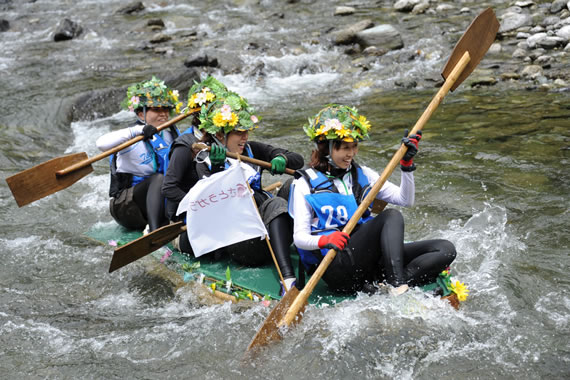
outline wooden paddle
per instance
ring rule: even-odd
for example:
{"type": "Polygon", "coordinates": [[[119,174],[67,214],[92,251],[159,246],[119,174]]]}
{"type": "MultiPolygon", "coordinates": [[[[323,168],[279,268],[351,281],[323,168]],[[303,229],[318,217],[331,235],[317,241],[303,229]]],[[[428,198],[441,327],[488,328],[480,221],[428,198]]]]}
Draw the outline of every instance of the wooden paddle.
{"type": "MultiPolygon", "coordinates": [[[[181,221],[161,227],[148,234],[130,242],[120,247],[116,248],[113,254],[109,269],[109,273],[121,268],[155,251],[173,240],[187,229],[186,225],[181,221]]],[[[282,185],[280,181],[264,187],[264,191],[271,191],[282,185]]]]}
{"type": "MultiPolygon", "coordinates": [[[[455,47],[442,73],[445,82],[430,103],[411,131],[411,135],[422,129],[445,96],[451,89],[455,89],[473,70],[480,61],[494,40],[499,27],[498,22],[493,11],[489,8],[476,17],[455,47]]],[[[292,304],[288,309],[279,305],[275,306],[281,313],[271,313],[257,333],[248,347],[248,351],[281,338],[279,329],[299,322],[303,310],[311,293],[336,255],[336,250],[330,249],[304,288],[293,301],[285,295],[286,300],[292,304]]],[[[342,231],[350,234],[360,218],[399,163],[407,150],[406,146],[402,144],[356,211],[342,231]]]]}
{"type": "MultiPolygon", "coordinates": [[[[230,152],[226,152],[226,155],[231,158],[238,159],[238,158],[243,161],[251,163],[267,169],[271,169],[271,163],[246,156],[240,155],[230,152]]],[[[387,204],[386,202],[381,200],[376,199],[373,201],[372,212],[375,213],[380,213],[384,208],[387,204]]],[[[196,143],[192,145],[192,149],[199,150],[210,150],[210,146],[200,143],[196,143]]],[[[295,176],[295,171],[291,169],[287,168],[284,173],[290,175],[295,176]]]]}
{"type": "MultiPolygon", "coordinates": [[[[107,151],[88,159],[86,152],[72,154],[56,158],[6,178],[6,181],[19,207],[21,207],[59,191],[65,189],[93,171],[91,164],[121,150],[142,140],[144,136],[140,135],[107,151]]],[[[182,120],[200,109],[191,109],[189,112],[182,114],[159,126],[156,130],[160,131],[182,120]]]]}

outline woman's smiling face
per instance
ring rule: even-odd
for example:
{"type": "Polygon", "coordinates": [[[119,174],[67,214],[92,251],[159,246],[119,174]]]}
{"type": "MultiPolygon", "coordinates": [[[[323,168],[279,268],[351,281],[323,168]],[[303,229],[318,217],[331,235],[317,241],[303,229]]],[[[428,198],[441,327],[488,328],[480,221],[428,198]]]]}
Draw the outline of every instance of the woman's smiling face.
{"type": "Polygon", "coordinates": [[[358,152],[358,142],[347,142],[343,141],[338,149],[333,146],[331,154],[331,159],[338,167],[342,169],[346,169],[350,166],[353,159],[358,152]]]}

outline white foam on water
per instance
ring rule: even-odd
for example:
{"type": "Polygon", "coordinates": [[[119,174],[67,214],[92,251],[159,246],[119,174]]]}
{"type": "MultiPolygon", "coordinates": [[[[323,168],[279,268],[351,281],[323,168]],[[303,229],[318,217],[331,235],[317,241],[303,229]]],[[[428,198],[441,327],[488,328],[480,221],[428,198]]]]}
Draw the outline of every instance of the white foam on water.
{"type": "Polygon", "coordinates": [[[146,6],[145,11],[149,13],[160,13],[165,12],[172,13],[191,14],[197,11],[197,8],[189,4],[177,4],[167,5],[167,1],[162,3],[156,3],[150,4],[146,6]]]}
{"type": "Polygon", "coordinates": [[[248,99],[249,102],[257,108],[269,108],[273,103],[281,101],[287,101],[294,104],[296,97],[298,102],[302,102],[303,97],[315,91],[321,92],[324,86],[333,82],[337,79],[339,74],[331,73],[318,73],[316,74],[295,74],[285,77],[269,75],[261,81],[249,80],[240,74],[221,76],[218,79],[227,85],[229,89],[237,92],[241,95],[248,99]]]}
{"type": "Polygon", "coordinates": [[[139,298],[135,294],[125,291],[121,291],[123,292],[117,293],[109,294],[92,302],[98,311],[105,312],[111,312],[115,313],[118,312],[122,313],[129,314],[128,311],[133,311],[139,308],[140,302],[139,298]]]}
{"type": "Polygon", "coordinates": [[[29,319],[19,323],[10,320],[0,328],[1,335],[8,334],[16,334],[22,337],[23,345],[33,344],[42,345],[43,349],[55,356],[68,354],[72,352],[74,348],[72,336],[57,328],[47,323],[39,322],[29,319]]]}
{"type": "Polygon", "coordinates": [[[98,212],[103,208],[107,207],[109,199],[108,192],[110,179],[110,175],[94,175],[92,174],[82,179],[84,184],[88,185],[91,190],[82,194],[76,204],[82,209],[98,212]]]}
{"type": "Polygon", "coordinates": [[[539,298],[535,305],[535,310],[544,314],[558,330],[568,330],[570,322],[570,298],[567,294],[563,294],[561,289],[557,291],[550,292],[539,298]]]}
{"type": "Polygon", "coordinates": [[[65,150],[65,154],[84,151],[87,152],[89,156],[100,153],[95,144],[97,138],[111,131],[111,125],[122,123],[126,127],[129,122],[134,122],[135,119],[132,112],[123,110],[111,116],[90,121],[76,121],[71,124],[71,129],[74,135],[74,140],[72,145],[65,150]]]}

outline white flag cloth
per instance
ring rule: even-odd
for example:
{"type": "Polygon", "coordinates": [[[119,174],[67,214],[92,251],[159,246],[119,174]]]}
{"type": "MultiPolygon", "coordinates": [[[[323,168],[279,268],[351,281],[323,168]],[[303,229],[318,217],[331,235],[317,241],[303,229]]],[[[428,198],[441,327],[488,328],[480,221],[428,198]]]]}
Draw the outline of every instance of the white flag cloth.
{"type": "Polygon", "coordinates": [[[229,168],[221,172],[212,175],[197,182],[179,204],[176,215],[187,212],[187,234],[195,256],[197,257],[213,251],[219,248],[256,237],[265,238],[267,231],[260,217],[253,199],[253,194],[249,189],[244,174],[245,164],[237,162],[229,168]]]}

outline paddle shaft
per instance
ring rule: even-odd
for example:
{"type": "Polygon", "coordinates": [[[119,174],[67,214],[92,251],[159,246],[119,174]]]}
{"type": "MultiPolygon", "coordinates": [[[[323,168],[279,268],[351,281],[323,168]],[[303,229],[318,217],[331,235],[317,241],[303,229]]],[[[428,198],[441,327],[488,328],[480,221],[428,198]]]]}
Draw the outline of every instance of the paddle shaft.
{"type": "MultiPolygon", "coordinates": [[[[361,203],[352,217],[343,229],[343,232],[350,234],[365,211],[375,198],[377,194],[385,183],[407,151],[407,147],[403,144],[401,145],[368,194],[361,203]]],[[[281,321],[277,326],[289,325],[294,321],[298,313],[304,306],[313,290],[336,255],[336,251],[332,249],[327,253],[310,279],[293,303],[281,321]]],[[[444,98],[470,60],[470,56],[468,51],[466,51],[440,89],[436,94],[422,115],[418,120],[411,131],[410,135],[417,133],[417,131],[422,129],[444,98]]]]}
{"type": "MultiPolygon", "coordinates": [[[[88,159],[79,162],[64,169],[58,170],[55,174],[60,177],[60,176],[64,176],[70,173],[88,166],[95,162],[107,157],[124,149],[144,139],[144,135],[140,135],[111,149],[88,159]]],[[[190,115],[193,110],[190,110],[190,112],[182,114],[157,127],[157,131],[159,132],[184,119],[190,115]]]]}
{"type": "MultiPolygon", "coordinates": [[[[241,160],[250,163],[254,164],[267,169],[271,169],[271,163],[261,160],[242,155],[237,154],[226,150],[226,156],[235,159],[241,160]]],[[[197,149],[210,151],[211,147],[207,145],[200,143],[196,143],[192,145],[192,149],[197,149]]],[[[295,174],[295,170],[286,167],[284,173],[291,175],[295,174]]]]}

